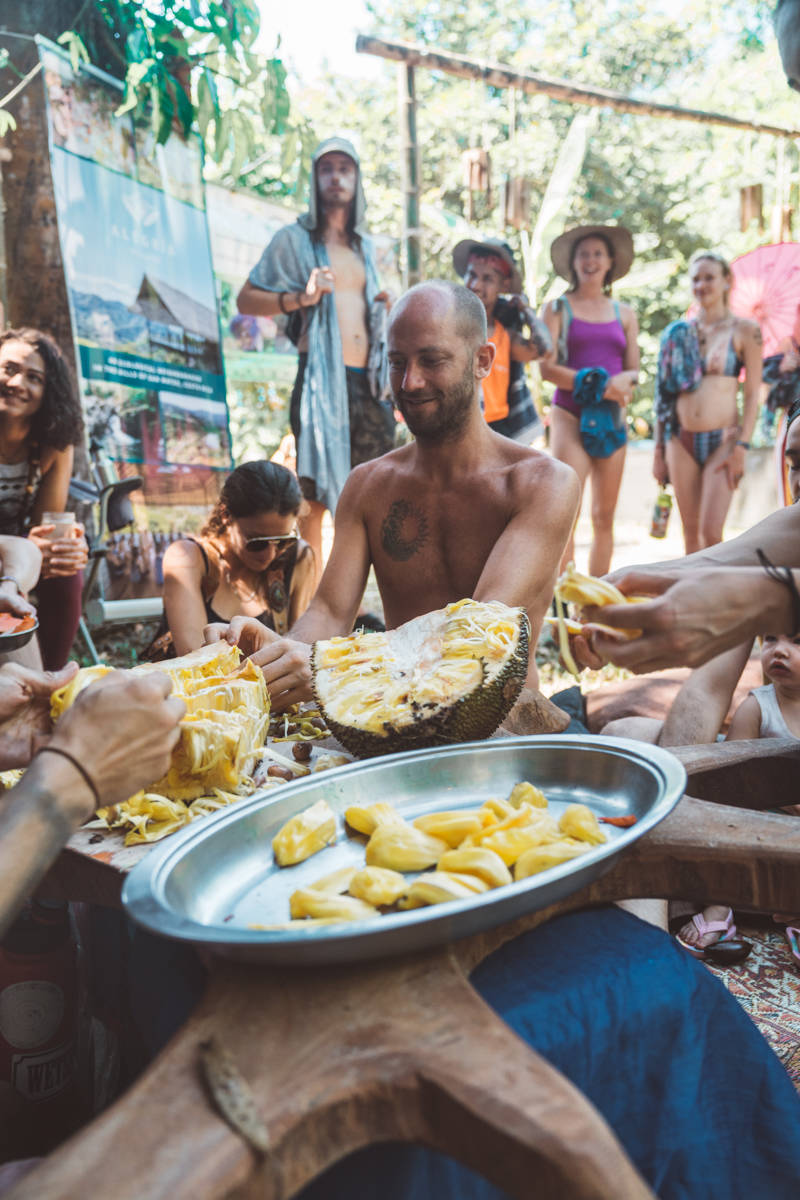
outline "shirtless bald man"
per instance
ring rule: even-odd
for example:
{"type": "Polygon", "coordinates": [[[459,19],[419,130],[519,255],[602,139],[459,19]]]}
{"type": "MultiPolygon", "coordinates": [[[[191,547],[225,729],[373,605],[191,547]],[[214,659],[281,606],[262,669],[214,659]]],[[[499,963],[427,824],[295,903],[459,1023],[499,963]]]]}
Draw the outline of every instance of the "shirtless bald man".
{"type": "Polygon", "coordinates": [[[276,233],[238,295],[239,312],[256,316],[300,313],[296,335],[300,361],[291,399],[291,425],[297,444],[297,471],[310,511],[300,522],[301,532],[321,564],[323,516],[326,508],[334,511],[351,467],[383,454],[394,446],[395,421],[388,393],[384,347],[387,294],[380,290],[372,243],[364,223],[366,205],[357,154],[350,142],[336,136],[319,144],[312,158],[310,210],[276,233]]]}
{"type": "MultiPolygon", "coordinates": [[[[476,296],[460,285],[436,281],[412,287],[393,308],[388,329],[389,371],[394,398],[416,441],[353,471],[341,495],[332,554],[312,604],[284,639],[247,618],[236,618],[229,627],[211,626],[206,636],[236,640],[263,670],[276,709],[311,697],[309,660],[311,642],[351,632],[370,568],[374,565],[388,628],[466,597],[526,607],[531,621],[533,646],[552,596],[559,560],[574,523],[579,497],[578,478],[569,466],[494,433],[484,421],[479,404],[480,383],[491,370],[496,347],[488,341],[485,309],[476,296]]],[[[538,680],[532,655],[527,685],[535,690],[538,680]]],[[[538,695],[529,699],[547,711],[551,706],[538,695]]]]}

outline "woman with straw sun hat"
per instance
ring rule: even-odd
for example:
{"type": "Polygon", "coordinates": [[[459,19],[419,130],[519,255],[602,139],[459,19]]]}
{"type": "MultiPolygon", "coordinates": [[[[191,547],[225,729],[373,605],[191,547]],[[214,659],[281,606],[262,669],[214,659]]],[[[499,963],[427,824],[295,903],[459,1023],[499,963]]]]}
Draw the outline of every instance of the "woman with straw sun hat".
{"type": "MultiPolygon", "coordinates": [[[[613,524],[625,457],[625,412],[639,378],[638,322],[632,308],[611,299],[611,283],[628,273],[634,257],[631,233],[621,226],[585,225],[564,232],[551,245],[551,259],[556,273],[570,282],[566,293],[544,307],[543,318],[559,351],[556,364],[542,363],[541,377],[557,385],[551,412],[551,453],[577,471],[582,486],[591,477],[593,540],[589,558],[589,572],[601,576],[609,570],[613,548],[613,524]],[[591,437],[582,418],[584,407],[589,407],[608,421],[610,435],[601,446],[591,437]]],[[[565,550],[564,563],[571,560],[574,553],[574,537],[565,550]]]]}

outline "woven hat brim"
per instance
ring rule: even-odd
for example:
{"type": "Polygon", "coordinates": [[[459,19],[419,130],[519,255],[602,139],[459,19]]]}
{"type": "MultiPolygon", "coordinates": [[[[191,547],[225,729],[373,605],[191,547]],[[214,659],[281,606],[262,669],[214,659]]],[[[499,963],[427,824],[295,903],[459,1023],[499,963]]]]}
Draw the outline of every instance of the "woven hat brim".
{"type": "Polygon", "coordinates": [[[634,257],[633,239],[629,230],[622,226],[588,225],[568,230],[555,239],[550,248],[551,261],[557,274],[570,282],[570,258],[572,249],[577,242],[592,235],[601,235],[611,242],[614,253],[614,264],[611,277],[612,281],[620,279],[630,270],[634,257]]]}

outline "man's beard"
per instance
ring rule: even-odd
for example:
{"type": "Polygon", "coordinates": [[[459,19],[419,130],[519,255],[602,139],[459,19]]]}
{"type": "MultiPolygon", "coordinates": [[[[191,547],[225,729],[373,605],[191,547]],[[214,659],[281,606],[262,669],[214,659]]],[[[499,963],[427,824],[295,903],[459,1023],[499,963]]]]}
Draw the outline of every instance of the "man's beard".
{"type": "Polygon", "coordinates": [[[474,400],[475,384],[472,363],[469,362],[461,379],[446,392],[433,390],[425,395],[434,402],[429,409],[418,409],[412,398],[404,399],[402,392],[395,397],[397,405],[410,431],[419,442],[433,444],[455,439],[461,434],[468,421],[474,400]]]}

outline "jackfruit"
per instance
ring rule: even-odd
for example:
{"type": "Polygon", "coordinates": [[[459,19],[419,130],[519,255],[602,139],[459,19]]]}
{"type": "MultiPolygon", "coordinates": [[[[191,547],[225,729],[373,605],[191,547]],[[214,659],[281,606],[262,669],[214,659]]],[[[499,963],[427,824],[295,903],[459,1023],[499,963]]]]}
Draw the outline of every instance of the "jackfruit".
{"type": "Polygon", "coordinates": [[[365,855],[367,865],[387,868],[400,872],[410,872],[423,870],[436,863],[449,847],[443,840],[429,835],[411,826],[380,825],[372,835],[366,847],[365,855]]]}
{"type": "Polygon", "coordinates": [[[338,895],[312,888],[297,889],[290,897],[290,916],[294,919],[306,917],[347,921],[373,919],[381,916],[377,909],[364,901],[348,895],[338,895]]]}
{"type": "MultiPolygon", "coordinates": [[[[160,671],[172,678],[173,694],[185,700],[187,712],[180,724],[180,738],[173,751],[167,775],[147,786],[148,793],[189,802],[218,788],[230,792],[238,790],[249,783],[247,773],[255,752],[265,741],[269,717],[269,698],[262,672],[248,660],[242,663],[239,648],[221,642],[205,646],[182,657],[155,664],[143,664],[132,669],[131,675],[140,675],[160,671]]],[[[107,674],[113,668],[92,667],[83,669],[66,685],[52,694],[51,715],[55,722],[71,705],[80,692],[107,674]]]]}
{"type": "Polygon", "coordinates": [[[566,809],[559,820],[559,827],[563,834],[581,841],[593,844],[601,844],[606,842],[607,838],[601,829],[594,813],[584,804],[572,804],[566,809]]]}
{"type": "Polygon", "coordinates": [[[315,881],[310,886],[317,890],[333,894],[342,894],[347,892],[351,881],[358,869],[354,867],[345,867],[328,874],[315,881]]]}
{"type": "Polygon", "coordinates": [[[437,866],[441,870],[463,874],[474,875],[481,879],[492,889],[512,883],[512,876],[502,858],[493,850],[483,847],[452,849],[441,857],[437,866]]]}
{"type": "Polygon", "coordinates": [[[530,848],[519,857],[514,868],[514,876],[517,881],[569,860],[587,852],[587,847],[577,842],[564,839],[548,844],[530,848]]]}
{"type": "Polygon", "coordinates": [[[394,904],[407,889],[407,881],[401,873],[387,868],[369,866],[353,872],[347,891],[352,895],[374,906],[388,906],[394,904]]]}
{"type": "Polygon", "coordinates": [[[469,898],[478,892],[487,890],[487,885],[475,876],[460,875],[450,872],[438,870],[421,875],[410,885],[406,894],[399,902],[399,907],[407,909],[442,903],[456,899],[469,898]]]}
{"type": "Polygon", "coordinates": [[[521,781],[514,785],[507,801],[514,807],[518,807],[524,803],[536,807],[544,809],[548,807],[548,800],[542,791],[529,782],[521,781]]]}
{"type": "Polygon", "coordinates": [[[524,610],[493,602],[463,600],[417,618],[396,629],[382,633],[357,634],[315,643],[312,649],[313,689],[329,728],[346,748],[360,757],[489,737],[512,708],[524,684],[528,666],[529,624],[524,610]]]}
{"type": "Polygon", "coordinates": [[[480,817],[475,813],[457,811],[444,811],[425,814],[413,820],[414,827],[443,840],[451,847],[458,847],[466,837],[481,830],[482,824],[480,817]]]}
{"type": "Polygon", "coordinates": [[[335,815],[325,800],[321,800],[288,820],[274,837],[272,843],[273,853],[279,866],[290,866],[305,860],[335,840],[336,832],[335,815]]]}
{"type": "Polygon", "coordinates": [[[389,802],[378,802],[370,806],[350,806],[344,812],[346,824],[360,834],[371,836],[379,825],[386,824],[402,825],[406,823],[389,802]]]}

